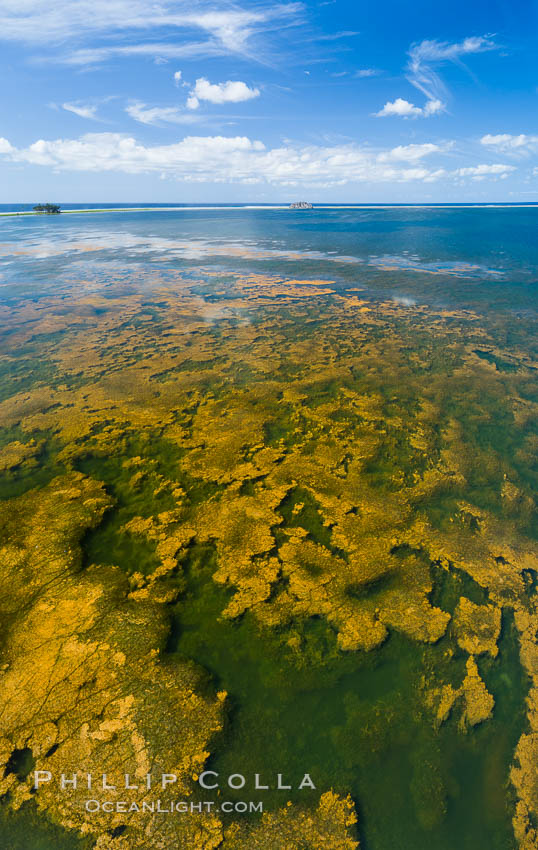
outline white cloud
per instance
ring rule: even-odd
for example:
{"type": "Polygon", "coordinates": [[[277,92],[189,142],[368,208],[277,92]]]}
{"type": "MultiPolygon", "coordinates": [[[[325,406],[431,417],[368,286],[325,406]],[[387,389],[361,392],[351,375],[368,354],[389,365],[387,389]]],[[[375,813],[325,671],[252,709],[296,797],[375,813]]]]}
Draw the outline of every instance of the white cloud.
{"type": "Polygon", "coordinates": [[[80,117],[92,120],[96,118],[97,106],[93,105],[84,105],[73,103],[63,103],[62,108],[67,111],[71,112],[80,117]]]}
{"type": "Polygon", "coordinates": [[[383,162],[392,160],[401,161],[416,161],[432,154],[437,153],[441,153],[449,149],[453,143],[449,143],[443,146],[431,143],[424,143],[422,144],[411,144],[404,146],[398,146],[387,152],[382,152],[377,156],[378,161],[383,162]]]}
{"type": "Polygon", "coordinates": [[[145,0],[56,0],[52,3],[46,3],[41,0],[0,0],[0,40],[33,44],[44,50],[51,47],[58,48],[75,41],[104,38],[108,43],[69,51],[61,59],[68,63],[81,65],[103,61],[113,56],[150,55],[163,59],[193,55],[216,55],[247,52],[247,43],[260,32],[285,19],[293,19],[302,11],[302,4],[293,2],[270,5],[259,4],[255,9],[243,9],[237,6],[217,10],[206,0],[196,3],[185,0],[165,0],[157,4],[149,3],[145,0]],[[150,44],[146,34],[152,31],[167,32],[167,42],[150,44]],[[203,41],[193,39],[195,32],[204,35],[203,41]],[[145,34],[145,42],[140,42],[140,32],[145,34]],[[115,45],[112,40],[116,35],[119,39],[115,45]],[[173,43],[179,35],[181,43],[173,43]]]}
{"type": "Polygon", "coordinates": [[[378,117],[387,117],[396,116],[406,118],[428,117],[443,111],[444,107],[440,100],[431,100],[427,101],[424,107],[418,107],[406,100],[398,97],[394,102],[387,102],[381,110],[374,114],[378,117]]]}
{"type": "Polygon", "coordinates": [[[505,134],[487,134],[480,139],[482,145],[489,147],[501,152],[512,154],[526,154],[538,148],[538,136],[522,134],[517,135],[505,134]]]}
{"type": "Polygon", "coordinates": [[[445,175],[444,169],[437,167],[431,169],[421,164],[422,158],[442,153],[445,148],[432,144],[402,146],[389,150],[376,152],[356,144],[328,146],[294,146],[290,144],[268,150],[261,142],[244,137],[201,137],[189,136],[174,144],[147,146],[126,135],[111,133],[85,134],[77,139],[39,140],[25,149],[12,148],[7,141],[0,142],[0,151],[9,160],[43,166],[56,171],[122,172],[131,174],[154,173],[188,182],[265,183],[274,185],[322,187],[354,183],[407,182],[417,181],[432,182],[445,175]]]}
{"type": "MultiPolygon", "coordinates": [[[[0,139],[0,155],[9,161],[45,167],[55,172],[61,171],[142,174],[153,174],[185,182],[256,184],[279,186],[321,188],[353,184],[406,183],[432,183],[442,179],[482,181],[504,179],[516,170],[515,166],[502,163],[470,165],[451,171],[445,170],[439,160],[452,146],[451,141],[441,145],[432,143],[402,145],[386,150],[376,150],[354,143],[322,146],[318,145],[300,146],[289,143],[268,150],[262,143],[244,136],[188,136],[177,142],[165,145],[144,145],[132,137],[117,133],[90,133],[74,139],[39,140],[25,148],[15,148],[5,139],[0,139]],[[434,161],[432,167],[424,161],[434,161]]],[[[139,104],[142,113],[156,109],[139,104]]]]}
{"type": "Polygon", "coordinates": [[[516,170],[515,166],[500,163],[494,164],[480,164],[476,166],[468,167],[464,167],[457,169],[453,172],[454,176],[459,177],[470,177],[474,180],[478,181],[490,177],[504,179],[512,172],[516,170]]]}
{"type": "Polygon", "coordinates": [[[423,108],[423,112],[424,116],[428,116],[436,114],[440,112],[444,111],[444,105],[439,99],[427,101],[423,108]]]}
{"type": "Polygon", "coordinates": [[[0,154],[9,154],[15,151],[13,147],[7,139],[0,137],[0,154]]]}
{"type": "Polygon", "coordinates": [[[428,117],[446,111],[447,89],[435,68],[449,61],[463,65],[462,57],[466,55],[499,49],[490,35],[465,38],[463,41],[453,43],[434,40],[425,40],[412,46],[408,52],[409,60],[406,68],[408,81],[427,98],[424,107],[419,107],[399,97],[394,102],[389,102],[375,115],[382,117],[398,115],[405,118],[414,117],[428,117]]]}
{"type": "Polygon", "coordinates": [[[178,107],[168,107],[148,106],[144,103],[140,102],[135,102],[128,105],[125,110],[129,116],[140,123],[148,125],[158,125],[164,123],[188,124],[200,120],[193,116],[184,112],[178,107]]]}
{"type": "Polygon", "coordinates": [[[210,83],[205,77],[197,79],[187,103],[189,109],[197,109],[200,101],[207,101],[214,104],[233,103],[245,101],[259,96],[260,92],[257,88],[250,89],[247,84],[241,81],[227,81],[222,83],[214,84],[210,83]]]}
{"type": "Polygon", "coordinates": [[[379,112],[375,113],[377,117],[387,117],[391,116],[410,117],[417,117],[422,114],[422,109],[418,107],[406,100],[398,97],[396,100],[392,102],[388,101],[379,112]]]}
{"type": "Polygon", "coordinates": [[[182,79],[182,72],[181,70],[177,70],[174,74],[173,76],[174,82],[176,86],[180,86],[179,85],[182,79]]]}
{"type": "Polygon", "coordinates": [[[379,70],[371,68],[364,69],[360,69],[355,72],[355,76],[359,78],[366,78],[376,76],[380,74],[379,70]]]}

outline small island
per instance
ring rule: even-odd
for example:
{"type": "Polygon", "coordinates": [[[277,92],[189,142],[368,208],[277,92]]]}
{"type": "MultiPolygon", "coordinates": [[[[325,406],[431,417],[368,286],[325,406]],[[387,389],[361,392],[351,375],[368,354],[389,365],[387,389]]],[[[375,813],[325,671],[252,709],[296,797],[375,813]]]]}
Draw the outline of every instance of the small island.
{"type": "Polygon", "coordinates": [[[311,203],[304,201],[298,201],[300,202],[295,202],[290,204],[289,209],[313,209],[313,205],[311,203]]]}
{"type": "Polygon", "coordinates": [[[60,206],[56,204],[47,203],[45,204],[38,204],[33,207],[33,211],[37,213],[54,214],[60,214],[61,210],[60,206]]]}

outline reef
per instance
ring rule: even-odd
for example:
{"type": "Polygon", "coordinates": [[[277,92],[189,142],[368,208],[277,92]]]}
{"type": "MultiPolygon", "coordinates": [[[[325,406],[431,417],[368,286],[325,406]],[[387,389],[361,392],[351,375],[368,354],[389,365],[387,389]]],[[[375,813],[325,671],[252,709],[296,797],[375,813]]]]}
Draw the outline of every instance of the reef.
{"type": "MultiPolygon", "coordinates": [[[[178,775],[177,794],[191,794],[192,777],[205,765],[210,737],[220,729],[224,692],[209,700],[199,692],[200,673],[191,664],[169,666],[159,655],[167,630],[161,607],[151,603],[129,603],[127,581],[119,570],[89,566],[81,572],[80,537],[98,522],[109,502],[100,485],[77,474],[52,481],[43,491],[33,492],[2,506],[1,527],[5,544],[2,550],[2,618],[9,623],[1,681],[0,757],[5,767],[15,751],[30,750],[36,770],[47,770],[56,775],[101,772],[104,763],[111,774],[121,774],[131,765],[133,782],[140,782],[149,773],[175,768],[178,775]]],[[[34,796],[39,807],[63,825],[99,837],[97,847],[108,847],[112,832],[129,828],[128,847],[145,847],[148,831],[155,847],[167,847],[178,838],[171,825],[156,817],[145,823],[131,816],[86,812],[82,804],[89,796],[84,786],[61,794],[55,786],[44,784],[34,796]]],[[[218,847],[219,823],[207,817],[203,824],[186,819],[185,846],[218,847]]],[[[15,808],[30,798],[33,774],[27,782],[8,770],[0,789],[9,793],[15,808]]],[[[160,792],[156,788],[141,796],[149,801],[160,792]]],[[[113,800],[120,792],[108,792],[113,800]]]]}
{"type": "Polygon", "coordinates": [[[454,616],[454,627],[459,647],[471,654],[490,653],[494,658],[498,652],[497,643],[501,629],[501,610],[492,605],[477,605],[462,595],[459,601],[454,616]]]}
{"type": "Polygon", "coordinates": [[[0,317],[12,330],[0,360],[9,369],[18,346],[22,365],[0,405],[2,486],[0,594],[3,625],[0,739],[0,760],[7,770],[0,787],[15,808],[31,799],[57,823],[95,837],[99,848],[171,847],[232,848],[358,847],[352,801],[324,787],[318,807],[284,806],[254,822],[225,821],[211,813],[178,820],[85,813],[78,792],[60,795],[48,784],[32,795],[28,777],[9,769],[14,753],[30,751],[37,770],[98,772],[104,762],[111,772],[129,763],[137,777],[174,769],[179,778],[174,793],[192,798],[195,779],[217,744],[226,716],[227,694],[213,691],[195,663],[167,655],[168,607],[184,593],[185,565],[194,546],[215,551],[214,582],[229,593],[219,616],[231,621],[251,616],[261,631],[279,634],[301,662],[303,642],[298,624],[321,619],[335,637],[338,653],[375,652],[394,631],[427,648],[445,640],[466,659],[459,682],[428,677],[421,696],[438,729],[458,705],[461,731],[469,734],[495,712],[494,698],[479,670],[483,658],[497,659],[503,609],[512,611],[520,639],[521,661],[532,682],[527,702],[528,729],[518,743],[510,778],[517,796],[513,826],[521,850],[536,848],[538,719],[537,609],[533,585],[538,553],[529,532],[534,501],[523,471],[535,445],[526,427],[535,409],[526,391],[532,368],[524,348],[506,353],[473,312],[402,306],[391,300],[365,300],[354,287],[342,293],[329,281],[198,269],[190,275],[156,269],[139,274],[139,288],[120,278],[95,275],[79,282],[82,296],[74,297],[69,276],[40,300],[14,302],[0,317]],[[110,564],[86,560],[87,534],[108,522],[127,552],[134,541],[148,554],[143,564],[130,557],[110,564]],[[461,591],[452,609],[436,597],[435,574],[464,574],[476,593],[461,591]],[[496,450],[499,420],[513,428],[512,462],[496,450]],[[102,483],[99,472],[114,461],[116,491],[102,483]],[[34,369],[38,349],[44,366],[34,369]]]}
{"type": "Polygon", "coordinates": [[[474,726],[488,719],[492,715],[494,704],[494,698],[488,691],[484,682],[481,677],[474,657],[470,656],[466,663],[466,674],[459,688],[455,688],[450,684],[445,684],[429,691],[426,698],[427,705],[434,710],[437,725],[444,723],[457,703],[461,702],[462,706],[460,721],[460,730],[465,731],[468,726],[474,726]]]}
{"type": "Polygon", "coordinates": [[[336,850],[358,850],[359,842],[349,836],[349,830],[357,822],[353,803],[350,798],[342,799],[332,792],[328,792],[321,796],[318,808],[314,812],[304,811],[297,812],[291,804],[277,812],[264,814],[259,826],[242,826],[235,824],[228,829],[225,835],[225,850],[291,850],[299,850],[306,846],[336,850]]]}

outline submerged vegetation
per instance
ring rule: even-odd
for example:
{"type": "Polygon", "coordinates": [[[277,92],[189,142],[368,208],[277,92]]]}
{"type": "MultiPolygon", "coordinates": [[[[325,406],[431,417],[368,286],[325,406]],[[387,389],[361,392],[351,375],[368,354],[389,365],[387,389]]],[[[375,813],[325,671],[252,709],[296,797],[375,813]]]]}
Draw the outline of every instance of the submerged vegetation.
{"type": "MultiPolygon", "coordinates": [[[[507,342],[503,326],[486,325],[477,311],[376,300],[330,281],[205,267],[181,271],[154,267],[92,275],[74,293],[68,277],[38,299],[13,298],[0,317],[8,332],[0,364],[8,378],[0,408],[1,539],[2,686],[0,692],[0,754],[5,770],[0,789],[13,810],[30,804],[100,848],[190,847],[203,848],[311,848],[390,850],[394,847],[476,847],[481,839],[494,850],[537,847],[538,670],[536,580],[538,572],[531,458],[536,447],[532,390],[536,367],[526,339],[507,342]],[[271,805],[261,818],[204,813],[183,818],[85,812],[86,789],[61,794],[52,782],[32,794],[30,773],[13,768],[15,754],[26,751],[40,771],[123,774],[125,764],[139,783],[147,773],[177,773],[172,799],[199,799],[198,777],[203,767],[232,773],[288,770],[315,773],[316,792],[267,793],[271,805]],[[402,781],[395,789],[382,766],[402,781]]],[[[106,798],[124,800],[120,788],[106,798]]]]}

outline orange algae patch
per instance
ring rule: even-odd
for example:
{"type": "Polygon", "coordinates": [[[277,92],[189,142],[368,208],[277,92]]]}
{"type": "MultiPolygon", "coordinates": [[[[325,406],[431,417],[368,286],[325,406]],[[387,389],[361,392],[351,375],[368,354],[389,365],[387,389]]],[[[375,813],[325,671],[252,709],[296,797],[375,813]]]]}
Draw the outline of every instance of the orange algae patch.
{"type": "MultiPolygon", "coordinates": [[[[71,470],[87,455],[104,458],[122,454],[127,441],[144,432],[168,442],[180,451],[154,488],[170,495],[170,506],[131,516],[121,532],[154,544],[158,566],[148,576],[133,571],[127,580],[116,568],[92,567],[75,580],[72,568],[80,554],[76,532],[48,552],[60,584],[45,592],[30,568],[25,587],[36,589],[35,607],[20,616],[25,628],[39,626],[46,649],[43,671],[30,684],[51,706],[42,737],[32,732],[31,707],[16,695],[35,650],[16,627],[11,632],[12,667],[6,672],[6,725],[2,732],[4,762],[25,741],[12,732],[16,725],[32,738],[32,752],[46,765],[45,752],[58,743],[66,765],[82,754],[89,762],[106,754],[119,734],[118,758],[139,756],[141,769],[168,748],[151,725],[138,688],[161,680],[175,699],[164,702],[162,727],[192,721],[195,736],[173,750],[186,794],[209,752],[221,722],[222,700],[203,698],[190,668],[170,670],[162,658],[163,606],[181,592],[170,582],[193,543],[213,544],[218,562],[213,579],[233,594],[222,615],[233,619],[249,611],[264,628],[286,629],[296,619],[323,617],[335,633],[341,651],[374,650],[395,629],[422,643],[434,643],[445,634],[452,615],[432,602],[431,563],[463,571],[483,589],[488,601],[480,606],[461,596],[452,626],[458,645],[469,654],[464,678],[456,687],[442,682],[427,696],[440,724],[457,704],[465,728],[484,722],[495,708],[474,659],[482,654],[496,655],[502,607],[512,608],[521,638],[521,659],[533,681],[528,703],[529,730],[520,740],[511,777],[518,799],[513,826],[522,849],[533,847],[538,795],[534,764],[538,731],[535,603],[527,600],[525,574],[536,569],[536,551],[516,523],[530,512],[529,496],[510,468],[498,490],[505,516],[473,503],[468,486],[477,463],[495,469],[491,454],[468,441],[465,427],[445,405],[446,395],[477,385],[510,398],[516,427],[524,426],[536,410],[515,383],[530,365],[521,352],[513,353],[518,368],[507,374],[472,352],[478,347],[499,359],[503,350],[488,344],[473,312],[367,302],[356,294],[344,298],[330,281],[287,280],[275,275],[232,274],[226,286],[218,280],[218,300],[209,303],[199,293],[204,280],[164,276],[152,268],[155,306],[150,313],[141,293],[123,294],[111,303],[105,290],[118,282],[100,283],[90,295],[75,299],[59,284],[62,306],[52,297],[38,304],[16,306],[11,317],[16,345],[36,341],[55,369],[55,377],[19,390],[0,403],[2,421],[21,430],[0,452],[0,466],[8,470],[31,464],[39,443],[34,433],[54,435],[60,461],[71,470]],[[111,702],[101,718],[84,715],[83,734],[76,739],[71,731],[83,718],[74,704],[74,686],[93,699],[93,676],[111,702]],[[73,707],[60,719],[55,696],[45,692],[44,675],[58,675],[58,687],[73,707]],[[428,512],[429,503],[452,499],[441,522],[435,524],[428,512]],[[438,345],[443,349],[443,369],[430,365],[438,345]],[[410,346],[410,333],[421,335],[423,343],[410,346]]],[[[354,847],[352,805],[327,791],[318,809],[299,811],[293,806],[268,815],[258,825],[223,827],[218,818],[192,819],[188,840],[198,847],[300,847],[303,832],[314,846],[354,847]]],[[[38,510],[32,522],[41,533],[55,510],[80,530],[98,522],[109,500],[97,483],[71,476],[7,506],[18,511],[38,510]]],[[[4,581],[14,600],[13,577],[29,557],[30,543],[6,549],[4,581]]],[[[51,790],[41,797],[58,820],[82,830],[92,827],[65,810],[51,790]]],[[[109,844],[121,849],[144,846],[135,824],[109,844]]],[[[145,462],[129,459],[130,489],[142,488],[147,471],[145,462]]],[[[19,803],[27,796],[28,788],[11,774],[4,780],[19,803]]],[[[164,846],[178,837],[154,832],[164,846]]],[[[533,443],[526,441],[519,450],[530,457],[533,443]]]]}

